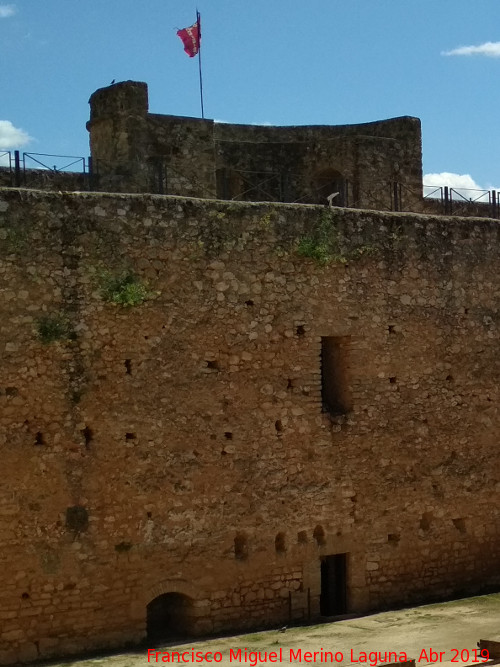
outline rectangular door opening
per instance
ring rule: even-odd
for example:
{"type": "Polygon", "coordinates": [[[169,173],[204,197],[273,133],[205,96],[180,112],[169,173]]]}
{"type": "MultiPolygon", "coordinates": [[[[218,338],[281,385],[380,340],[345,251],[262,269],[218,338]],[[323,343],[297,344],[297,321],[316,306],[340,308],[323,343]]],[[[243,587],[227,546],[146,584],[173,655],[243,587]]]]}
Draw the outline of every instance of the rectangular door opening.
{"type": "Polygon", "coordinates": [[[330,616],[341,615],[347,613],[347,553],[333,555],[326,556],[321,559],[321,585],[320,612],[322,616],[330,616]]]}

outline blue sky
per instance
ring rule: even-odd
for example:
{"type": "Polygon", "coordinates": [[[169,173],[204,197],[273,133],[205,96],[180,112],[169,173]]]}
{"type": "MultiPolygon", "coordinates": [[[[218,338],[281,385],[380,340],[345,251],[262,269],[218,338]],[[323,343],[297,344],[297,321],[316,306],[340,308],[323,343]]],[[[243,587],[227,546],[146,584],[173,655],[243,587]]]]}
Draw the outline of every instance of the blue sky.
{"type": "MultiPolygon", "coordinates": [[[[203,27],[202,54],[206,117],[234,123],[261,123],[282,125],[358,123],[403,115],[417,116],[422,119],[424,168],[426,174],[450,173],[445,179],[451,185],[476,184],[481,187],[500,187],[500,111],[500,37],[498,0],[197,0],[203,27]],[[458,175],[471,181],[457,182],[458,175]]],[[[151,112],[195,116],[200,114],[197,60],[186,56],[175,30],[194,23],[196,3],[175,0],[0,0],[0,148],[18,148],[33,152],[88,156],[88,98],[93,91],[113,80],[139,80],[148,82],[151,112]]]]}

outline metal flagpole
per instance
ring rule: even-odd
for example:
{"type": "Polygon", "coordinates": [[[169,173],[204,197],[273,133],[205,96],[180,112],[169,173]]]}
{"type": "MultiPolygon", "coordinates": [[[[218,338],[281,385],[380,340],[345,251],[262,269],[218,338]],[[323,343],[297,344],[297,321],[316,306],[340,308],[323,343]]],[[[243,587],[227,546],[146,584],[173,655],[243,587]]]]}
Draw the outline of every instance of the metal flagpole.
{"type": "Polygon", "coordinates": [[[199,60],[199,73],[200,91],[201,109],[202,119],[204,119],[204,114],[203,91],[202,71],[201,62],[201,25],[200,14],[197,9],[196,13],[197,19],[198,32],[199,48],[198,52],[199,60]]]}

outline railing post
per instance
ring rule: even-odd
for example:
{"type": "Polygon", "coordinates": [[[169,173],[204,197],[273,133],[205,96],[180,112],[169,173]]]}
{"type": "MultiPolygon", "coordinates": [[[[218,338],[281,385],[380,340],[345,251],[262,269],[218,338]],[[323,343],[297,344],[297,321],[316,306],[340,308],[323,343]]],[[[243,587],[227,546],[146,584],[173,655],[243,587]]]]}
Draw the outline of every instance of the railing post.
{"type": "Polygon", "coordinates": [[[286,201],[286,197],[287,183],[286,175],[282,170],[279,175],[279,201],[284,202],[286,201]]]}
{"type": "Polygon", "coordinates": [[[492,190],[491,193],[490,199],[492,211],[492,216],[493,218],[497,218],[497,194],[495,190],[492,190]]]}
{"type": "Polygon", "coordinates": [[[15,182],[15,187],[20,187],[21,185],[21,177],[20,158],[20,154],[19,150],[15,150],[14,153],[14,165],[15,179],[14,184],[15,182]]]}
{"type": "MultiPolygon", "coordinates": [[[[88,190],[91,191],[93,190],[93,165],[92,156],[88,156],[87,165],[87,182],[88,190]]],[[[85,160],[84,162],[84,175],[85,173],[85,160]]]]}
{"type": "Polygon", "coordinates": [[[449,188],[448,186],[444,186],[444,211],[445,215],[450,213],[451,205],[449,188]]]}
{"type": "Polygon", "coordinates": [[[393,182],[393,210],[397,212],[398,211],[400,210],[399,201],[398,183],[397,182],[393,182]]]}

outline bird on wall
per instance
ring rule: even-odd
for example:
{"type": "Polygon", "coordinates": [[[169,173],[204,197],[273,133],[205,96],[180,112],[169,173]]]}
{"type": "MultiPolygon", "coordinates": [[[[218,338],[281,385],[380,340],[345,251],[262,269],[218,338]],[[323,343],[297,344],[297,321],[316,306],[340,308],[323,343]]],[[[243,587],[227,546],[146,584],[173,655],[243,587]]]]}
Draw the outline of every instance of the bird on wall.
{"type": "Polygon", "coordinates": [[[114,80],[116,79],[113,79],[110,84],[110,85],[114,85],[116,81],[114,80]]]}

